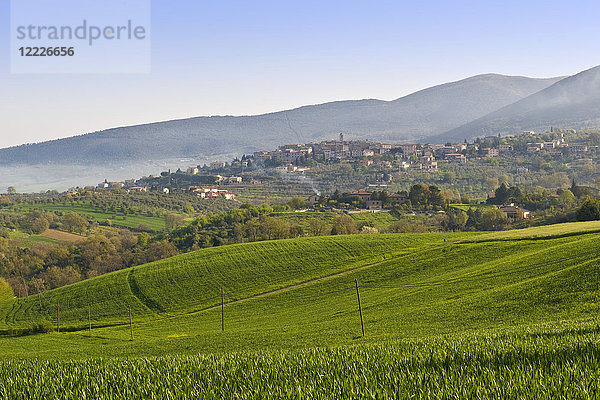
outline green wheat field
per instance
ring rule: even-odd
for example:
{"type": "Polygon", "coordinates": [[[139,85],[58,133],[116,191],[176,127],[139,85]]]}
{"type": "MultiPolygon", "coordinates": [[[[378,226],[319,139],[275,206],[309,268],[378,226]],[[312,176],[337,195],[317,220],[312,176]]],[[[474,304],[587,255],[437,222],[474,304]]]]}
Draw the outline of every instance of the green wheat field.
{"type": "Polygon", "coordinates": [[[194,399],[330,398],[415,399],[589,399],[600,398],[600,222],[564,224],[499,233],[442,233],[333,236],[241,244],[207,249],[112,273],[26,298],[0,301],[0,398],[15,399],[194,399]],[[358,284],[365,333],[363,337],[357,297],[358,284]],[[35,333],[35,326],[54,327],[53,333],[35,333]]]}

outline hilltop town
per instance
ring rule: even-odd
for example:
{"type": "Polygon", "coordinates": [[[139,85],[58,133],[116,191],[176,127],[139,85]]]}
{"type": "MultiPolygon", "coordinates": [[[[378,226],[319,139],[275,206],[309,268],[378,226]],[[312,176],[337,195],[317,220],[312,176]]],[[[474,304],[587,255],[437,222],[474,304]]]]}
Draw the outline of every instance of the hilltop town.
{"type": "MultiPolygon", "coordinates": [[[[389,168],[396,167],[402,170],[412,169],[423,170],[438,170],[438,161],[442,160],[447,162],[466,163],[468,158],[493,158],[501,155],[546,152],[551,155],[579,154],[588,153],[589,147],[586,143],[568,142],[567,138],[578,133],[573,129],[551,128],[545,140],[533,131],[524,131],[516,135],[484,137],[473,142],[438,144],[391,144],[375,142],[368,140],[344,140],[344,135],[340,134],[339,139],[313,143],[284,145],[273,151],[259,151],[240,162],[242,167],[247,167],[252,162],[262,165],[279,165],[285,163],[284,167],[294,171],[293,166],[309,165],[308,161],[326,162],[332,160],[353,163],[360,167],[367,167],[376,163],[389,168]],[[388,154],[392,156],[379,158],[388,154]]],[[[223,168],[226,164],[221,162],[211,163],[210,168],[223,168]]]]}
{"type": "Polygon", "coordinates": [[[109,189],[120,188],[131,192],[152,191],[165,193],[180,192],[192,193],[201,199],[217,198],[260,202],[295,196],[307,198],[311,195],[364,190],[397,193],[407,192],[411,185],[416,182],[439,186],[451,191],[454,198],[473,197],[488,197],[501,183],[538,188],[554,189],[570,187],[572,179],[592,186],[597,178],[598,147],[600,136],[597,132],[581,131],[553,127],[545,132],[523,131],[513,135],[484,137],[462,143],[428,144],[405,143],[395,144],[364,140],[347,140],[342,133],[335,140],[283,145],[274,150],[262,150],[228,161],[216,160],[204,165],[191,166],[185,170],[164,171],[158,176],[151,176],[119,182],[100,182],[96,189],[109,189]]]}

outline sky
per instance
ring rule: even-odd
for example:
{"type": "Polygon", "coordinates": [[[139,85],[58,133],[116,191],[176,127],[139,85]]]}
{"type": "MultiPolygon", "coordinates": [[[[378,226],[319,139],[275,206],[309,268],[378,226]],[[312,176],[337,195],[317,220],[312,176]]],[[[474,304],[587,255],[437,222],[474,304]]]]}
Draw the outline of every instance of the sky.
{"type": "Polygon", "coordinates": [[[338,100],[372,98],[392,100],[427,87],[483,73],[545,77],[571,75],[600,64],[598,45],[600,38],[600,1],[429,1],[411,2],[384,0],[355,1],[321,0],[254,1],[151,0],[150,73],[110,74],[12,74],[10,58],[10,0],[0,0],[0,147],[37,142],[120,126],[205,115],[252,115],[338,100]]]}

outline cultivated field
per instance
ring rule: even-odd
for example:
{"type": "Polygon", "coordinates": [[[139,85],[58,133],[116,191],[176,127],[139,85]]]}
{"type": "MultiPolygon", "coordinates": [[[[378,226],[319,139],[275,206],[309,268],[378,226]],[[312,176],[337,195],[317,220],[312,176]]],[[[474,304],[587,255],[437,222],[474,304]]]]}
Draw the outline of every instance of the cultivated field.
{"type": "Polygon", "coordinates": [[[357,345],[333,348],[317,348],[300,351],[270,350],[263,351],[125,359],[121,358],[66,361],[0,361],[0,397],[13,399],[80,398],[109,399],[120,398],[137,399],[160,398],[195,399],[323,398],[328,399],[352,398],[403,399],[496,399],[500,398],[545,399],[569,398],[595,399],[600,391],[597,374],[600,362],[597,344],[600,337],[597,328],[586,333],[566,330],[534,333],[523,335],[463,335],[446,338],[406,340],[382,344],[357,345]]]}
{"type": "Polygon", "coordinates": [[[18,240],[21,244],[25,246],[29,246],[39,242],[54,243],[58,242],[56,240],[51,238],[38,235],[31,235],[21,231],[16,230],[11,232],[9,237],[12,239],[18,240]]]}
{"type": "Polygon", "coordinates": [[[64,387],[61,398],[150,398],[436,398],[596,398],[600,392],[597,372],[600,365],[598,284],[600,277],[599,222],[533,228],[503,233],[477,234],[402,234],[319,237],[234,245],[204,250],[110,274],[28,298],[0,303],[1,327],[7,331],[45,319],[54,324],[60,303],[61,333],[0,337],[0,395],[12,398],[43,398],[58,387],[64,387]],[[365,334],[363,338],[357,298],[358,283],[365,334]],[[133,325],[129,325],[129,308],[133,315],[133,325]],[[93,323],[89,332],[88,311],[93,323]]]}
{"type": "Polygon", "coordinates": [[[40,234],[40,236],[58,241],[73,242],[83,241],[86,238],[75,234],[74,234],[53,229],[47,229],[46,231],[40,234]]]}

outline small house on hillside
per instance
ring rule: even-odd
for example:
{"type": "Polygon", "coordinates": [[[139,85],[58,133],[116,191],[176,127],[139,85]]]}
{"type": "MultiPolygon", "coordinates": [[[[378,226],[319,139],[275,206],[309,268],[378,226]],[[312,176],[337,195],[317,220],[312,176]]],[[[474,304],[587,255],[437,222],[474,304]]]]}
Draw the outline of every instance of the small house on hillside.
{"type": "Polygon", "coordinates": [[[383,204],[384,203],[380,200],[367,200],[366,203],[366,208],[369,210],[377,210],[382,208],[383,204]]]}
{"type": "Polygon", "coordinates": [[[218,190],[218,195],[219,195],[225,199],[228,200],[235,200],[235,194],[229,191],[224,191],[220,190],[219,192],[218,190]]]}
{"type": "Polygon", "coordinates": [[[445,157],[446,160],[451,161],[462,163],[466,163],[467,160],[465,155],[458,153],[453,153],[449,154],[446,154],[445,157]]]}
{"type": "Polygon", "coordinates": [[[359,190],[360,191],[355,191],[349,194],[352,196],[356,196],[359,197],[361,201],[365,201],[370,200],[372,193],[367,191],[359,190]]]}
{"type": "Polygon", "coordinates": [[[314,205],[318,203],[319,203],[320,199],[321,199],[321,195],[317,193],[314,194],[308,197],[306,201],[310,204],[314,205]]]}
{"type": "Polygon", "coordinates": [[[510,205],[499,206],[499,210],[502,211],[509,220],[517,220],[526,219],[530,218],[530,211],[517,206],[511,203],[510,205]]]}
{"type": "Polygon", "coordinates": [[[406,195],[398,193],[394,193],[389,196],[390,202],[391,200],[392,205],[397,205],[404,204],[406,201],[406,195]]]}

